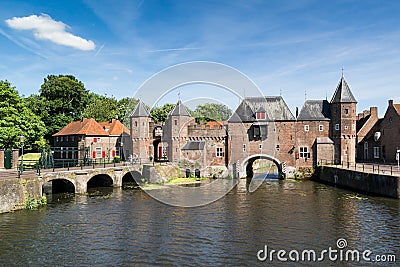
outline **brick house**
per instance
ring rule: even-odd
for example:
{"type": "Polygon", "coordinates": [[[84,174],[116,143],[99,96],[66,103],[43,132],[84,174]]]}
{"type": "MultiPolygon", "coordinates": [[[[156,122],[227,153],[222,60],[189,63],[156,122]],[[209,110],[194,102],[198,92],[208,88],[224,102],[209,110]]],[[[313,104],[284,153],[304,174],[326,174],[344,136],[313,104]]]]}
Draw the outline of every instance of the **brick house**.
{"type": "Polygon", "coordinates": [[[400,150],[400,104],[394,104],[393,100],[389,100],[387,109],[383,118],[378,118],[378,112],[377,107],[371,107],[369,111],[365,111],[357,115],[357,138],[358,136],[357,145],[357,158],[359,161],[376,162],[387,162],[392,163],[396,162],[396,156],[397,150],[400,150]]]}
{"type": "Polygon", "coordinates": [[[83,118],[82,120],[72,122],[67,125],[60,131],[53,135],[54,141],[54,158],[63,160],[104,159],[110,160],[117,156],[124,157],[124,155],[130,155],[131,151],[123,151],[123,141],[130,142],[129,131],[120,121],[113,119],[107,122],[97,122],[91,118],[83,118]]]}

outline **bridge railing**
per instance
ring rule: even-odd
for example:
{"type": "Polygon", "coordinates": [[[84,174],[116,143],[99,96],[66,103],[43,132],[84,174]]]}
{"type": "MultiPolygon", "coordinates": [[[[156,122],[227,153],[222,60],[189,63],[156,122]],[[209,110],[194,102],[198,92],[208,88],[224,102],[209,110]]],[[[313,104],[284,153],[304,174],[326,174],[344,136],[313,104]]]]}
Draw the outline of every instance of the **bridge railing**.
{"type": "Polygon", "coordinates": [[[330,160],[321,159],[318,163],[318,165],[327,166],[334,166],[338,168],[353,170],[362,172],[367,173],[374,173],[388,175],[394,175],[399,176],[400,174],[400,169],[397,165],[389,164],[370,163],[360,162],[353,162],[341,161],[341,162],[330,160]]]}
{"type": "Polygon", "coordinates": [[[140,159],[135,159],[127,161],[118,161],[111,159],[105,159],[102,158],[98,159],[54,159],[52,163],[44,165],[40,160],[19,160],[17,169],[19,178],[23,171],[32,170],[36,170],[37,175],[39,175],[44,171],[66,170],[68,171],[70,170],[104,168],[109,167],[126,166],[138,164],[142,164],[141,163],[140,159]]]}

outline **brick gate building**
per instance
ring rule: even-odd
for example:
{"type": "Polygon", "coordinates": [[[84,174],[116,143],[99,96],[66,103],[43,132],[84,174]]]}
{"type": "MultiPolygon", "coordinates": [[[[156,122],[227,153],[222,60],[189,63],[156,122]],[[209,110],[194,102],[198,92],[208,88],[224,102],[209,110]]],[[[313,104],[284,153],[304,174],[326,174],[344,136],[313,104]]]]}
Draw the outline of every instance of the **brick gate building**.
{"type": "Polygon", "coordinates": [[[209,167],[226,167],[235,163],[238,166],[252,162],[252,158],[260,157],[268,159],[279,165],[296,168],[303,167],[312,167],[319,161],[324,160],[340,162],[355,162],[356,124],[356,106],[357,102],[343,76],[342,76],[330,102],[326,100],[307,100],[299,113],[294,116],[281,96],[245,97],[227,122],[208,124],[197,124],[186,109],[180,99],[163,125],[154,123],[149,112],[141,101],[130,115],[132,144],[134,153],[144,160],[153,159],[157,161],[161,160],[175,162],[188,162],[200,168],[209,167]]]}

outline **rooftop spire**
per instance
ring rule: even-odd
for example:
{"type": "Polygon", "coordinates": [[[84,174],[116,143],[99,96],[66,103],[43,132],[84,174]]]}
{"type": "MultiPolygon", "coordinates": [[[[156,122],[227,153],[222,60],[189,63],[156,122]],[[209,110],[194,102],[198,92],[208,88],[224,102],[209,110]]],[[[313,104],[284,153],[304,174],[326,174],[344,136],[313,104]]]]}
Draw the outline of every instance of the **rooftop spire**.
{"type": "Polygon", "coordinates": [[[351,91],[350,88],[345,80],[343,76],[342,76],[336,89],[333,97],[331,101],[331,103],[357,103],[357,101],[351,91]]]}
{"type": "Polygon", "coordinates": [[[140,99],[135,109],[130,115],[130,117],[151,117],[150,113],[147,109],[144,104],[140,99]]]}
{"type": "Polygon", "coordinates": [[[180,99],[179,99],[177,103],[173,109],[170,113],[169,115],[172,116],[190,116],[189,112],[187,110],[180,99]]]}

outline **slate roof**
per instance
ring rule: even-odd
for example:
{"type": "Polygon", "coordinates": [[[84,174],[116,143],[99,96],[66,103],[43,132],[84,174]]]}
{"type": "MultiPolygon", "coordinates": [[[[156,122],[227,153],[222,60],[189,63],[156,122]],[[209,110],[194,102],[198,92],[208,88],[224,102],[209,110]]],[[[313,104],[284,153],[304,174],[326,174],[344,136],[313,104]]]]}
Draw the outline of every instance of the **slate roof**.
{"type": "Polygon", "coordinates": [[[146,108],[142,101],[140,99],[135,109],[130,115],[130,117],[151,117],[150,113],[146,108]]]}
{"type": "Polygon", "coordinates": [[[205,145],[205,141],[187,141],[187,143],[183,146],[181,150],[203,150],[205,145]]]}
{"type": "Polygon", "coordinates": [[[342,76],[336,89],[333,97],[331,101],[331,103],[357,103],[357,101],[351,91],[350,88],[345,80],[343,76],[342,76]]]}
{"type": "Polygon", "coordinates": [[[71,122],[58,132],[52,135],[55,136],[80,135],[97,136],[106,136],[110,135],[103,129],[103,127],[92,118],[83,118],[83,120],[71,122]]]}
{"type": "Polygon", "coordinates": [[[111,136],[118,136],[122,134],[122,132],[123,132],[128,135],[130,134],[130,132],[128,128],[122,124],[119,120],[113,119],[111,121],[103,122],[99,122],[99,123],[107,133],[111,136]]]}
{"type": "Polygon", "coordinates": [[[304,104],[297,118],[297,120],[304,120],[308,121],[319,120],[330,120],[331,117],[330,106],[329,102],[326,100],[307,100],[304,104]]]}
{"type": "Polygon", "coordinates": [[[265,121],[286,121],[295,120],[295,118],[291,112],[287,105],[281,96],[267,96],[263,97],[248,97],[243,100],[229,120],[229,122],[256,122],[256,117],[254,113],[266,111],[266,117],[265,121]]]}
{"type": "Polygon", "coordinates": [[[175,106],[169,114],[169,116],[189,116],[190,118],[190,114],[189,113],[181,101],[180,99],[175,106]]]}

